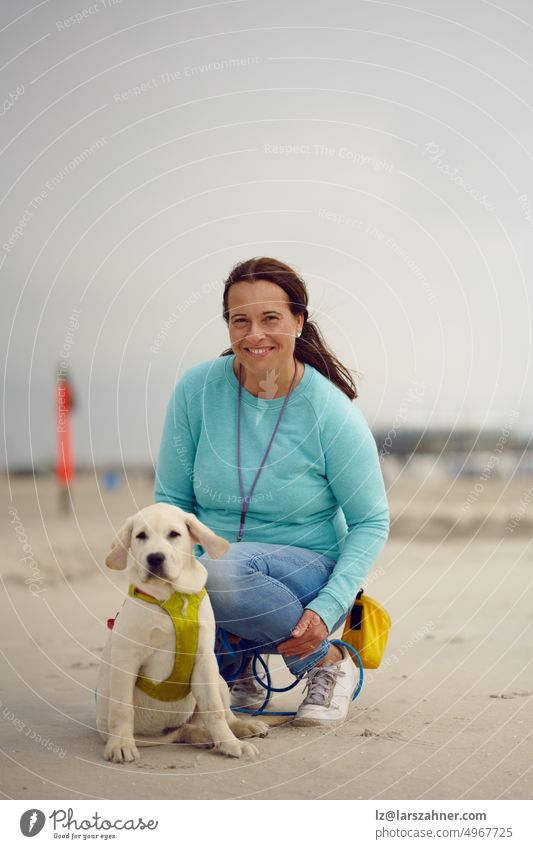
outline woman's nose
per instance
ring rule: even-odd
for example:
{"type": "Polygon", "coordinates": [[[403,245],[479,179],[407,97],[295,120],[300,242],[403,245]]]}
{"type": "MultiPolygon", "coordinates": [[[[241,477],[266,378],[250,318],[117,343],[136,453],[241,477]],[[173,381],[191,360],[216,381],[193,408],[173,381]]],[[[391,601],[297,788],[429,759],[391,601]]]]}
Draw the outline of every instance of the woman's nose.
{"type": "Polygon", "coordinates": [[[248,341],[256,341],[264,338],[264,332],[260,325],[255,326],[253,324],[247,336],[248,341]]]}

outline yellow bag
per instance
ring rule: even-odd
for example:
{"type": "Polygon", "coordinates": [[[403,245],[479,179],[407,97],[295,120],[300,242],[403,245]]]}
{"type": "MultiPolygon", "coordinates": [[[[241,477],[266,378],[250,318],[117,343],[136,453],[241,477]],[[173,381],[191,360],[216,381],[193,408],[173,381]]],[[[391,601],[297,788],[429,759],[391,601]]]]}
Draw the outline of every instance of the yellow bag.
{"type": "MultiPolygon", "coordinates": [[[[391,620],[390,616],[384,607],[374,599],[366,595],[360,590],[357,595],[351,611],[346,620],[342,636],[342,640],[352,646],[358,653],[364,668],[374,669],[379,667],[386,647],[391,620]]],[[[356,664],[356,659],[352,657],[356,664]]]]}

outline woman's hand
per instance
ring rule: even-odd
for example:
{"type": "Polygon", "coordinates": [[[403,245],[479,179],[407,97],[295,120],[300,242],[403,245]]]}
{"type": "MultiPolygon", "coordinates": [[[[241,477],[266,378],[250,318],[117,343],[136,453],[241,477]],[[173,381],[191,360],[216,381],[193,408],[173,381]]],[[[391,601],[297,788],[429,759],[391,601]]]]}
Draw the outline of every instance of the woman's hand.
{"type": "Polygon", "coordinates": [[[291,656],[296,655],[299,659],[304,658],[316,650],[322,641],[327,638],[329,633],[327,627],[319,615],[311,610],[305,609],[301,618],[292,631],[292,637],[284,642],[277,645],[277,649],[281,654],[291,656]]]}

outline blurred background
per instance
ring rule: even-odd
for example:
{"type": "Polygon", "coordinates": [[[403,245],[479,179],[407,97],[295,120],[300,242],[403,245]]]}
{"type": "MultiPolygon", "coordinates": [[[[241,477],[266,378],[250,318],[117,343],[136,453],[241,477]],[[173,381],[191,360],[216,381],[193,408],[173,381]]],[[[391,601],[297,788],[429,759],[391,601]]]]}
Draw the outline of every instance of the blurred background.
{"type": "Polygon", "coordinates": [[[360,405],[375,435],[396,520],[395,532],[409,526],[403,506],[417,498],[435,526],[449,508],[451,522],[469,532],[479,520],[504,529],[512,513],[520,513],[519,533],[528,528],[533,464],[530,442],[533,413],[530,292],[533,214],[530,87],[531,55],[526,2],[513,2],[508,11],[487,3],[429,2],[417,9],[381,2],[290,3],[238,0],[209,4],[144,3],[139,0],[103,0],[91,5],[56,1],[2,8],[3,61],[1,246],[4,435],[1,462],[10,492],[20,476],[58,480],[61,495],[51,501],[65,512],[85,492],[116,498],[136,476],[143,486],[141,501],[149,500],[165,408],[175,382],[188,366],[218,356],[229,342],[221,313],[223,280],[234,263],[256,255],[272,255],[294,266],[308,284],[311,313],[341,361],[357,375],[360,405]]]}
{"type": "MultiPolygon", "coordinates": [[[[217,357],[229,344],[222,312],[223,281],[234,264],[256,255],[271,255],[293,266],[307,282],[311,314],[339,359],[357,375],[360,406],[376,439],[391,508],[392,534],[367,584],[394,617],[385,676],[369,676],[365,697],[373,708],[383,698],[383,719],[407,733],[439,746],[427,775],[428,750],[400,749],[386,762],[392,797],[530,797],[531,753],[514,749],[526,700],[498,701],[530,695],[533,501],[531,314],[533,235],[532,9],[527,0],[390,2],[383,0],[334,0],[330,2],[134,0],[21,0],[0,5],[1,83],[0,251],[3,426],[1,454],[3,544],[0,571],[4,585],[2,695],[15,716],[69,747],[73,766],[67,777],[35,744],[17,750],[21,737],[4,721],[0,734],[9,754],[7,794],[42,798],[65,793],[132,798],[142,792],[80,764],[80,746],[89,763],[95,760],[92,693],[108,617],[119,609],[125,583],[102,566],[115,531],[129,514],[152,501],[154,470],[166,407],[175,382],[191,365],[217,357]],[[458,749],[472,753],[467,765],[453,773],[458,749]],[[463,730],[477,733],[449,744],[463,730]]],[[[385,796],[379,749],[361,792],[385,796]]],[[[244,793],[232,775],[220,789],[181,788],[183,793],[244,793]]],[[[299,776],[299,753],[279,737],[284,763],[299,776]]],[[[364,720],[377,729],[379,713],[364,720]]],[[[316,796],[311,772],[308,798],[316,796]]]]}

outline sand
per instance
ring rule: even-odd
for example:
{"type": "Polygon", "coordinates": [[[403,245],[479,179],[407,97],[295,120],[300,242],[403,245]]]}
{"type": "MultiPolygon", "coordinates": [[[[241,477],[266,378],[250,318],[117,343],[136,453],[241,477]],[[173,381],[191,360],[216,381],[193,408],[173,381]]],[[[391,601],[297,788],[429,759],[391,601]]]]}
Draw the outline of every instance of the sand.
{"type": "MultiPolygon", "coordinates": [[[[74,512],[68,517],[59,515],[54,480],[47,477],[4,479],[2,514],[4,547],[0,563],[3,586],[0,626],[2,650],[0,686],[1,792],[8,799],[531,799],[533,794],[533,554],[531,544],[531,479],[505,480],[494,475],[476,488],[477,477],[454,480],[427,459],[402,471],[390,462],[386,474],[394,523],[392,534],[369,579],[367,590],[387,607],[394,623],[382,668],[366,671],[363,690],[353,704],[347,721],[336,729],[295,728],[286,720],[257,743],[261,753],[257,761],[226,759],[208,751],[177,745],[141,750],[141,759],[131,765],[113,765],[103,761],[103,745],[94,728],[94,689],[100,655],[107,635],[106,620],[119,609],[125,588],[123,576],[107,570],[102,563],[115,529],[128,514],[152,501],[151,478],[133,473],[118,491],[107,492],[95,475],[78,476],[73,491],[74,512]]],[[[275,704],[289,710],[298,706],[297,690],[275,704]]],[[[288,681],[282,669],[276,669],[276,681],[288,681]]]]}

